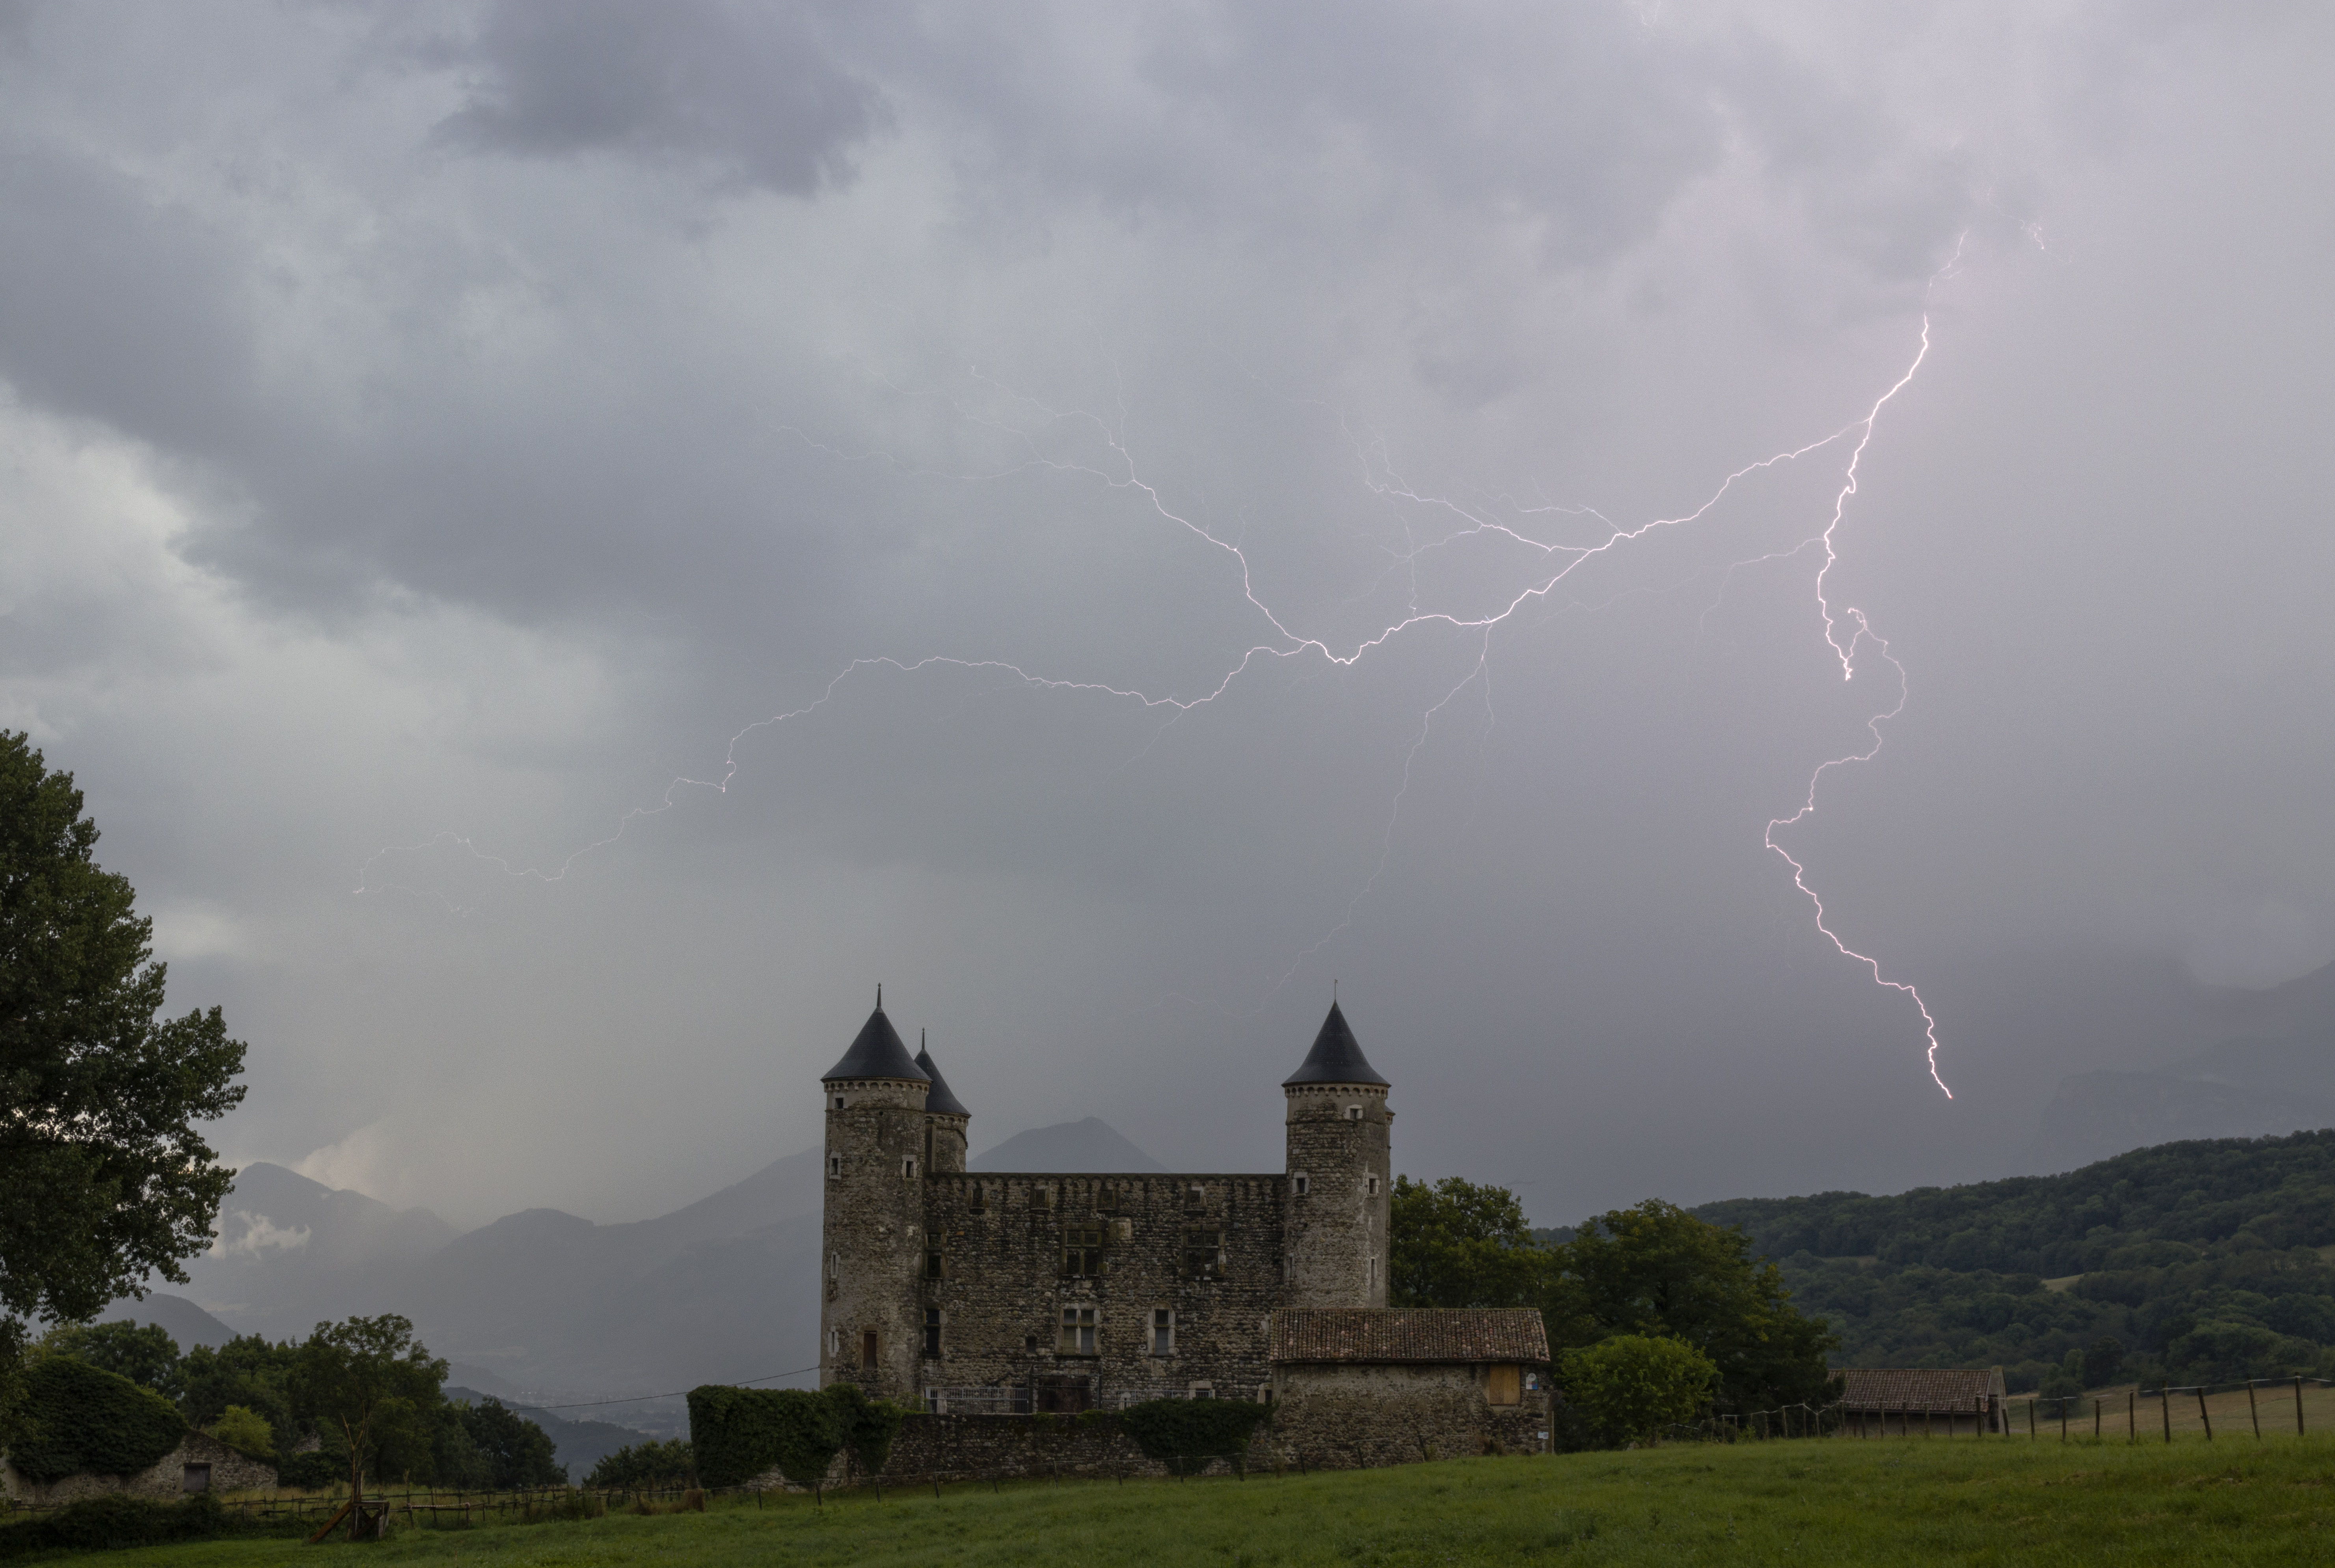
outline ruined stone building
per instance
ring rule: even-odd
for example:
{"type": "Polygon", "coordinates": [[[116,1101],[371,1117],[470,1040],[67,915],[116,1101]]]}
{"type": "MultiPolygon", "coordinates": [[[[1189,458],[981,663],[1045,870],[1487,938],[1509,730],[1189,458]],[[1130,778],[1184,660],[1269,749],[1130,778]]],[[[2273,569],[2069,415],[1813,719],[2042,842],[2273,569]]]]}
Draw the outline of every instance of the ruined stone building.
{"type": "MultiPolygon", "coordinates": [[[[1275,1173],[1133,1174],[968,1173],[968,1113],[925,1050],[911,1057],[879,1003],[823,1083],[826,1130],[820,1377],[938,1416],[1105,1409],[1168,1396],[1283,1401],[1303,1393],[1323,1406],[1411,1401],[1416,1411],[1450,1443],[1474,1444],[1497,1429],[1526,1447],[1545,1428],[1545,1342],[1537,1312],[1387,1312],[1391,1166],[1390,1084],[1367,1061],[1341,1009],[1333,1003],[1308,1054],[1284,1082],[1286,1168],[1275,1173]]],[[[1398,1457],[1433,1444],[1394,1421],[1398,1457]]]]}

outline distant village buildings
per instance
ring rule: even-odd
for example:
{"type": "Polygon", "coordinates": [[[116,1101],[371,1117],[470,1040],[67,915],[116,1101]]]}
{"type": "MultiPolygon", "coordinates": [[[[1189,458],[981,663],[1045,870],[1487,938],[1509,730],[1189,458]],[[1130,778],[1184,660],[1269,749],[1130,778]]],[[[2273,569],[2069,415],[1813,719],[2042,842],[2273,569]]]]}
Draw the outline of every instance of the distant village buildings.
{"type": "Polygon", "coordinates": [[[1071,1413],[1168,1398],[1250,1399],[1276,1407],[1267,1444],[1304,1464],[1367,1466],[1493,1450],[1539,1451],[1548,1441],[1547,1344],[1537,1311],[1390,1310],[1386,1306],[1392,1166],[1390,1084],[1367,1061],[1341,1009],[1333,1003],[1305,1058],[1284,1081],[1286,1168],[1277,1173],[1129,1174],[968,1173],[967,1110],[925,1051],[909,1053],[880,1004],[821,1083],[825,1104],[821,1385],[844,1381],[937,1418],[1071,1413]]]}

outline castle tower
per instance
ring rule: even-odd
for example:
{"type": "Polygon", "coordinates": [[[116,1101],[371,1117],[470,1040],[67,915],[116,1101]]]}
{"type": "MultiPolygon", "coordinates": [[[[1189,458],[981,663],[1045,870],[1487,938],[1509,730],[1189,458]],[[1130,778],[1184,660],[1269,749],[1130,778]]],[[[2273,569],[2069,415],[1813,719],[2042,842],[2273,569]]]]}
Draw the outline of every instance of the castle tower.
{"type": "Polygon", "coordinates": [[[958,1100],[936,1068],[920,1034],[920,1049],[915,1061],[931,1082],[925,1106],[926,1120],[925,1169],[932,1175],[962,1174],[966,1170],[968,1109],[958,1100]]]}
{"type": "Polygon", "coordinates": [[[1334,1001],[1311,1050],[1295,1073],[1285,1080],[1287,1166],[1284,1305],[1290,1308],[1383,1307],[1387,1304],[1387,1256],[1391,1187],[1390,1084],[1366,1060],[1339,1006],[1334,1001]]]}
{"type": "Polygon", "coordinates": [[[877,1005],[842,1059],[822,1079],[825,1110],[824,1221],[822,1236],[821,1384],[854,1381],[871,1396],[907,1401],[914,1390],[920,1345],[916,1282],[924,1254],[924,1181],[926,1166],[927,1100],[935,1081],[912,1059],[883,1011],[879,993],[877,1005]]]}

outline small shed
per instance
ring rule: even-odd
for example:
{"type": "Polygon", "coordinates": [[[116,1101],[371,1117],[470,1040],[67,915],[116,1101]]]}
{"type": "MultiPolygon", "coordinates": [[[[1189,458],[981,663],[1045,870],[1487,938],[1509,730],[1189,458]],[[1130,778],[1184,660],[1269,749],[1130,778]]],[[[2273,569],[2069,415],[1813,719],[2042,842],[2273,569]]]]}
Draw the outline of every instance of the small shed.
{"type": "Polygon", "coordinates": [[[2001,1367],[1987,1369],[1847,1369],[1840,1373],[1845,1384],[1841,1403],[1844,1432],[1852,1436],[1869,1437],[1975,1435],[2005,1431],[2005,1383],[2001,1367]]]}
{"type": "Polygon", "coordinates": [[[1270,1337],[1275,1442],[1305,1465],[1361,1467],[1492,1452],[1545,1452],[1549,1430],[1548,1345],[1540,1312],[1531,1309],[1288,1309],[1273,1313],[1270,1337]]]}
{"type": "Polygon", "coordinates": [[[178,1446],[144,1471],[126,1476],[79,1474],[41,1483],[22,1476],[0,1455],[0,1493],[18,1501],[55,1505],[101,1495],[121,1494],[170,1501],[193,1492],[271,1488],[278,1485],[276,1466],[249,1457],[199,1429],[189,1429],[178,1446]]]}

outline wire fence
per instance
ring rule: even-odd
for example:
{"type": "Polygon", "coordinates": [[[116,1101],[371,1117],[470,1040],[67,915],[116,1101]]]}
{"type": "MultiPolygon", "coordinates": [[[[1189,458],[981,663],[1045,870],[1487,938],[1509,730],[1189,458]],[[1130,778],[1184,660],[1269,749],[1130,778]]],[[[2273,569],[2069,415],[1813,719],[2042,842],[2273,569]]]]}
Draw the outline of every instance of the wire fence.
{"type": "Polygon", "coordinates": [[[2291,1427],[2297,1437],[2311,1431],[2311,1406],[2318,1403],[2320,1427],[2335,1426],[2335,1379],[2300,1376],[2144,1388],[2064,1396],[1975,1396],[1968,1402],[1933,1399],[1852,1405],[1800,1403],[1739,1414],[1718,1414],[1662,1428],[1664,1440],[1708,1442],[1764,1441],[1838,1437],[2017,1437],[2103,1441],[2120,1436],[2129,1444],[2200,1435],[2206,1441],[2215,1440],[2216,1403],[2225,1437],[2233,1429],[2260,1440],[2291,1427]],[[2315,1402],[2307,1393],[2329,1394],[2315,1402]]]}

